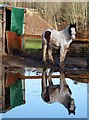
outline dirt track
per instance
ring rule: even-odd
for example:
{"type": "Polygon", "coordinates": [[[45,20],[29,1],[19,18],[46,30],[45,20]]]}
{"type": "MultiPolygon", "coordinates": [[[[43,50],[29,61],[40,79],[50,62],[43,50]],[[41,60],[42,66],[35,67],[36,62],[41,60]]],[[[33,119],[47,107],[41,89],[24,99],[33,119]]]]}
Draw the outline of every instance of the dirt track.
{"type": "MultiPolygon", "coordinates": [[[[3,55],[2,58],[2,65],[8,67],[35,67],[40,68],[38,67],[43,67],[45,66],[42,61],[42,51],[40,50],[41,51],[27,53],[23,52],[25,53],[21,53],[17,55],[3,55]]],[[[70,68],[75,69],[79,69],[77,68],[81,69],[84,69],[89,68],[89,58],[77,57],[66,57],[65,64],[65,68],[70,69],[70,68]]],[[[59,62],[59,57],[56,56],[55,62],[56,61],[54,65],[48,63],[46,66],[49,67],[57,67],[59,62]]]]}

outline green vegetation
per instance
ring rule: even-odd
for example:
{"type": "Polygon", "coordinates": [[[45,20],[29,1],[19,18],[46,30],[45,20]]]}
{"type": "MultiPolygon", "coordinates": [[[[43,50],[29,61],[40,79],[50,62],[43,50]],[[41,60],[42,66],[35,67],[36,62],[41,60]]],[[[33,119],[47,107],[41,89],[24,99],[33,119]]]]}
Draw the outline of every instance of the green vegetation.
{"type": "Polygon", "coordinates": [[[42,40],[40,39],[33,39],[29,38],[25,40],[25,51],[34,51],[38,50],[42,48],[42,40]]]}

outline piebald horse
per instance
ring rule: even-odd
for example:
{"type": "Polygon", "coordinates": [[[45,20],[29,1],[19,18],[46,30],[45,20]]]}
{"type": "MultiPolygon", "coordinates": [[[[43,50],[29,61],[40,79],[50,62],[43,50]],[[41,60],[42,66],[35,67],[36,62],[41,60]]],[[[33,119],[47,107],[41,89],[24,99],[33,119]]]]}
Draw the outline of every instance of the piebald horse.
{"type": "Polygon", "coordinates": [[[45,64],[47,59],[47,55],[48,53],[48,58],[53,64],[54,62],[53,56],[52,54],[54,49],[59,50],[60,48],[60,65],[61,67],[64,66],[64,62],[66,55],[67,52],[71,42],[72,42],[73,38],[74,40],[76,36],[75,37],[76,33],[76,23],[74,24],[69,23],[71,24],[64,29],[65,30],[58,31],[54,29],[48,28],[50,29],[45,30],[42,34],[42,42],[43,56],[43,61],[45,64]]]}
{"type": "Polygon", "coordinates": [[[63,72],[60,73],[60,84],[55,84],[54,86],[52,79],[52,75],[53,71],[51,68],[49,72],[47,72],[47,69],[43,68],[42,79],[42,94],[41,94],[43,101],[44,101],[50,104],[55,102],[59,102],[59,103],[63,104],[68,111],[69,115],[72,113],[75,115],[75,109],[76,109],[74,100],[75,99],[71,98],[72,93],[66,81],[65,80],[65,76],[63,72]]]}

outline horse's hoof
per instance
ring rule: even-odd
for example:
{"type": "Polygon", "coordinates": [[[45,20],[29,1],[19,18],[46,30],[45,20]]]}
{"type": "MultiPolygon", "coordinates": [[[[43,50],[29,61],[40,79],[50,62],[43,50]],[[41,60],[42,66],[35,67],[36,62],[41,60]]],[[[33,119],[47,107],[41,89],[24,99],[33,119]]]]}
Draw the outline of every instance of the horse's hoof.
{"type": "Polygon", "coordinates": [[[54,61],[50,60],[49,61],[50,64],[54,64],[54,61]]]}
{"type": "Polygon", "coordinates": [[[47,65],[47,62],[43,61],[42,63],[45,65],[47,65]]]}
{"type": "Polygon", "coordinates": [[[56,65],[55,63],[56,67],[58,67],[59,69],[60,65],[56,63],[56,65]]]}
{"type": "Polygon", "coordinates": [[[62,70],[65,66],[65,64],[63,63],[62,64],[61,62],[60,67],[62,70]]]}

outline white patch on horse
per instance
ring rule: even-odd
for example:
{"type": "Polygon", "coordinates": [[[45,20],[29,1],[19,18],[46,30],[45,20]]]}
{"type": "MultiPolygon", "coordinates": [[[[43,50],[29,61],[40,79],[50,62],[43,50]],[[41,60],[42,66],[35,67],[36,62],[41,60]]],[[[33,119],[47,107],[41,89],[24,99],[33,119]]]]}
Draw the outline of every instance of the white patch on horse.
{"type": "Polygon", "coordinates": [[[72,39],[75,39],[75,37],[76,31],[75,33],[75,28],[71,28],[72,39]]]}

